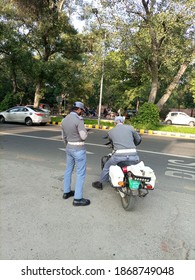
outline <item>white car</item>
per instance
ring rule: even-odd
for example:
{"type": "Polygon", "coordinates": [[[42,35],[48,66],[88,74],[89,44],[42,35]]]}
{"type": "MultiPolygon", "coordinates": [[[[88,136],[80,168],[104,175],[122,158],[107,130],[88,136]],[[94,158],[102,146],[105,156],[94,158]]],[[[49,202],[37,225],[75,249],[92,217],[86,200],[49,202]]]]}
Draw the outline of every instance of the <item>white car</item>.
{"type": "Polygon", "coordinates": [[[35,124],[45,125],[52,120],[51,119],[49,113],[43,111],[42,109],[34,108],[26,106],[17,106],[9,109],[0,113],[0,123],[9,122],[25,123],[25,124],[29,126],[35,124]]]}
{"type": "Polygon", "coordinates": [[[190,117],[190,116],[183,112],[169,112],[165,119],[165,123],[170,125],[172,124],[187,125],[191,127],[193,127],[195,124],[195,119],[194,117],[190,117]]]}
{"type": "MultiPolygon", "coordinates": [[[[51,109],[49,105],[47,104],[42,104],[42,102],[39,106],[39,109],[41,109],[45,112],[49,113],[50,114],[51,113],[51,109]]],[[[34,105],[26,105],[27,107],[34,108],[34,105]]]]}

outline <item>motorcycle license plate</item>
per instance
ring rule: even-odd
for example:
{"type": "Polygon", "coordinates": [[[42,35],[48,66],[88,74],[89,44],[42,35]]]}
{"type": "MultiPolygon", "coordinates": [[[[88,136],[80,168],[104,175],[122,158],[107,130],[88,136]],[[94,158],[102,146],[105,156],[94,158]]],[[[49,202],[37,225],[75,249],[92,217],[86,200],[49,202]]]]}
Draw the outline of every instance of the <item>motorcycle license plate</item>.
{"type": "Polygon", "coordinates": [[[129,179],[129,185],[130,189],[134,189],[135,190],[139,189],[140,183],[139,181],[131,179],[129,179]]]}

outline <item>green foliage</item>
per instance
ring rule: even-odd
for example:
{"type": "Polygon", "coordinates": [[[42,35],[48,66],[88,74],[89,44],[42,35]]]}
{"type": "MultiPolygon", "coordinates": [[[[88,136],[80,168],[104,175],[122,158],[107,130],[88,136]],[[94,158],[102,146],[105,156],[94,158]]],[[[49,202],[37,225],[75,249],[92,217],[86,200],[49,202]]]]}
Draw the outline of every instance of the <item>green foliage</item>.
{"type": "MultiPolygon", "coordinates": [[[[68,15],[60,10],[58,11],[59,6],[55,5],[56,1],[48,0],[44,0],[40,1],[36,0],[31,1],[21,0],[14,0],[8,5],[9,1],[5,1],[5,5],[0,7],[0,30],[0,70],[3,70],[4,79],[11,89],[12,93],[24,92],[27,100],[28,98],[33,105],[35,96],[50,99],[52,104],[56,98],[55,94],[60,95],[65,92],[71,95],[77,94],[82,95],[82,78],[78,77],[78,60],[81,60],[80,53],[82,52],[81,45],[81,39],[77,36],[77,32],[71,24],[68,15]]],[[[4,97],[5,87],[0,87],[0,102],[4,97]]]]}
{"type": "Polygon", "coordinates": [[[192,93],[188,92],[184,95],[184,101],[183,101],[186,108],[195,108],[195,101],[193,97],[192,93]]]}
{"type": "Polygon", "coordinates": [[[137,116],[132,119],[132,123],[135,128],[139,128],[150,129],[152,130],[156,128],[159,124],[160,119],[159,115],[159,111],[156,105],[155,105],[151,103],[144,103],[140,108],[138,112],[137,116]]]}
{"type": "MultiPolygon", "coordinates": [[[[181,65],[186,61],[193,61],[192,57],[193,47],[193,10],[194,8],[193,1],[134,1],[132,0],[126,1],[104,0],[100,2],[105,6],[100,12],[105,16],[102,20],[108,24],[112,21],[112,26],[115,31],[112,42],[116,49],[120,48],[127,57],[129,56],[128,65],[130,75],[137,77],[137,81],[143,83],[144,87],[149,84],[149,88],[147,92],[147,98],[150,102],[155,103],[159,101],[164,96],[168,87],[169,91],[172,95],[174,88],[180,83],[174,79],[177,75],[181,65]],[[173,87],[169,88],[170,84],[173,87]],[[115,15],[117,12],[117,18],[115,15]]],[[[164,98],[159,108],[168,100],[164,98]]]]}
{"type": "Polygon", "coordinates": [[[195,105],[195,68],[193,64],[193,67],[190,72],[191,75],[189,81],[190,79],[189,84],[189,88],[193,98],[193,105],[194,103],[193,108],[195,105]]]}
{"type": "MultiPolygon", "coordinates": [[[[5,0],[0,2],[0,102],[7,102],[5,96],[8,92],[16,94],[21,92],[25,94],[15,98],[23,101],[28,100],[33,103],[36,85],[40,85],[40,91],[36,94],[41,96],[52,105],[56,100],[56,96],[66,93],[70,104],[77,98],[83,101],[90,108],[98,106],[100,89],[100,82],[102,71],[102,63],[104,57],[104,74],[102,104],[116,110],[130,108],[135,109],[138,96],[141,105],[148,100],[149,93],[151,89],[151,83],[155,80],[157,93],[156,102],[162,97],[179,68],[186,58],[190,60],[191,56],[191,41],[193,30],[191,26],[193,19],[192,9],[194,1],[144,1],[148,5],[150,17],[148,21],[143,5],[133,0],[125,1],[101,0],[98,9],[99,20],[91,12],[91,5],[86,1],[79,0],[69,1],[39,0],[5,0]],[[81,16],[88,12],[85,18],[87,23],[85,30],[79,35],[71,23],[71,15],[75,11],[81,16]],[[155,48],[157,61],[156,65],[158,69],[158,79],[151,79],[156,69],[152,68],[155,48]]],[[[192,65],[181,80],[177,83],[177,87],[163,109],[167,110],[178,105],[193,107],[195,96],[194,70],[192,65]],[[181,99],[180,92],[184,94],[181,99]]]]}
{"type": "Polygon", "coordinates": [[[14,95],[15,94],[9,93],[7,93],[2,101],[1,100],[0,107],[0,111],[3,111],[15,106],[19,103],[19,97],[14,95]]]}

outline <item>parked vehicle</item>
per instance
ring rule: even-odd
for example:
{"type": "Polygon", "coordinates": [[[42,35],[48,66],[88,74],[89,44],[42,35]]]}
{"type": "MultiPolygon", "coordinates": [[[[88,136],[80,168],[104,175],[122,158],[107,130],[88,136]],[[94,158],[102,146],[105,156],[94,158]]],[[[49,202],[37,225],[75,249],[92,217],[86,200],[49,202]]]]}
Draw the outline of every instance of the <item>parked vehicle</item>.
{"type": "Polygon", "coordinates": [[[170,125],[173,124],[183,125],[187,125],[191,127],[193,127],[195,124],[195,119],[194,117],[190,117],[190,116],[183,112],[169,112],[165,119],[165,123],[170,125]]]}
{"type": "Polygon", "coordinates": [[[51,108],[49,104],[40,103],[39,108],[45,111],[46,112],[51,113],[51,108]]]}
{"type": "Polygon", "coordinates": [[[45,112],[41,109],[36,108],[32,107],[24,106],[17,106],[9,109],[0,113],[0,122],[2,123],[7,122],[11,122],[24,123],[29,126],[33,125],[34,124],[46,125],[47,123],[51,121],[51,119],[49,113],[45,112]]]}
{"type": "MultiPolygon", "coordinates": [[[[41,109],[46,112],[50,114],[51,113],[51,109],[49,105],[47,104],[40,103],[39,105],[39,109],[41,109]]],[[[34,105],[26,105],[27,107],[34,108],[34,105]]]]}
{"type": "MultiPolygon", "coordinates": [[[[149,167],[145,165],[142,160],[140,163],[133,165],[129,162],[120,162],[116,165],[110,166],[109,171],[109,181],[111,185],[119,194],[121,198],[121,202],[123,207],[126,211],[130,211],[134,209],[136,202],[139,197],[143,198],[148,194],[150,190],[153,190],[155,185],[156,177],[153,170],[149,167]]],[[[114,151],[110,153],[106,156],[102,157],[101,162],[101,166],[102,170],[107,161],[112,155],[114,151]]],[[[110,142],[105,144],[108,145],[113,149],[112,143],[110,142]]]]}
{"type": "Polygon", "coordinates": [[[124,117],[127,119],[128,119],[135,116],[137,112],[136,110],[127,109],[124,113],[124,117]]]}

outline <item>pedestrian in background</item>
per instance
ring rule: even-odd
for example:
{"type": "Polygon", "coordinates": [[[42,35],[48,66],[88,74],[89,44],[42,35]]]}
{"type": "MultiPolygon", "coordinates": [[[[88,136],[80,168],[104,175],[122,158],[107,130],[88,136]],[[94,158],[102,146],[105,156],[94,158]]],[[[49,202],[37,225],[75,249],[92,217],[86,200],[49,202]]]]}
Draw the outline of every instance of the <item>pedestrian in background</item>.
{"type": "Polygon", "coordinates": [[[83,188],[86,175],[86,153],[85,142],[84,142],[87,137],[87,131],[84,125],[84,122],[82,117],[82,113],[85,112],[84,104],[78,101],[74,103],[71,113],[66,116],[63,120],[61,124],[62,132],[62,137],[64,142],[66,146],[66,167],[64,175],[64,190],[63,199],[67,199],[70,197],[74,196],[73,205],[76,206],[85,206],[90,204],[90,200],[83,198],[83,188]],[[75,166],[76,168],[76,176],[75,191],[71,190],[72,174],[75,166]]]}

